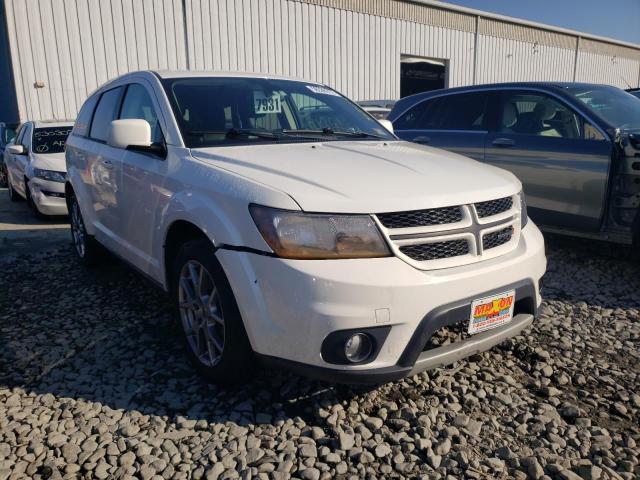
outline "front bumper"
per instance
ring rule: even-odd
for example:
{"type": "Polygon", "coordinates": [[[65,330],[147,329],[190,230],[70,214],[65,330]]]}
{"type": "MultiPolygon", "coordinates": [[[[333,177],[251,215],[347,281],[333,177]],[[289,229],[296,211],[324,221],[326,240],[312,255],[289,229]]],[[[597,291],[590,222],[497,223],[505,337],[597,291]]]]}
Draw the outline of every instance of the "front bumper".
{"type": "Polygon", "coordinates": [[[315,261],[289,260],[219,249],[217,253],[233,289],[254,351],[266,361],[283,365],[307,375],[338,382],[359,383],[374,383],[396,379],[430,368],[444,365],[489,348],[503,340],[517,334],[531,323],[541,300],[538,283],[546,268],[543,238],[536,226],[531,221],[522,231],[518,247],[511,252],[498,258],[474,264],[439,270],[425,271],[417,270],[396,257],[372,259],[315,261]],[[522,300],[520,309],[510,324],[473,336],[446,349],[422,351],[427,341],[438,328],[468,319],[471,301],[489,294],[505,291],[516,287],[516,302],[522,300]],[[340,365],[326,361],[321,354],[323,342],[331,332],[384,326],[390,329],[373,361],[356,365],[340,365]]]}
{"type": "Polygon", "coordinates": [[[29,180],[29,188],[34,202],[39,212],[44,215],[68,215],[68,211],[65,196],[64,183],[50,181],[37,178],[33,178],[29,180]]]}

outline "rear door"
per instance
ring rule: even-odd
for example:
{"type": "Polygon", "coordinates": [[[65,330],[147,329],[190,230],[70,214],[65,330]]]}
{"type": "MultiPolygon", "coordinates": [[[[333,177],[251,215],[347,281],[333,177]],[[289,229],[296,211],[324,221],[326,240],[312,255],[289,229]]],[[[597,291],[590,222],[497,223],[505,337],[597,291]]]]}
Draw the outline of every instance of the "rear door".
{"type": "Polygon", "coordinates": [[[87,151],[86,157],[92,180],[91,193],[96,223],[96,236],[104,243],[118,254],[122,254],[121,247],[121,242],[117,234],[119,226],[118,208],[120,199],[121,181],[121,160],[124,150],[111,147],[106,142],[110,123],[117,118],[124,88],[120,86],[106,91],[101,94],[94,112],[89,131],[88,139],[92,142],[87,151]]]}
{"type": "Polygon", "coordinates": [[[412,107],[394,122],[394,128],[396,135],[405,140],[449,150],[481,161],[484,160],[484,152],[485,138],[487,134],[487,123],[491,92],[475,92],[451,94],[428,99],[412,107]]]}
{"type": "Polygon", "coordinates": [[[593,232],[598,230],[603,216],[612,146],[603,133],[590,122],[561,99],[540,91],[516,90],[505,90],[500,97],[499,117],[495,127],[486,137],[485,154],[486,162],[508,170],[515,174],[522,182],[531,218],[539,224],[577,231],[593,232]]]}

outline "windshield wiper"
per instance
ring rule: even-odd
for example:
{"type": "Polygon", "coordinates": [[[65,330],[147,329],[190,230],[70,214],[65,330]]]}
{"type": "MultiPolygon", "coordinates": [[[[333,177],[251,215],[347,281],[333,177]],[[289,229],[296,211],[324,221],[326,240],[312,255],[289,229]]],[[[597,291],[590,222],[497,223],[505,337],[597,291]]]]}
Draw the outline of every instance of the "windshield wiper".
{"type": "Polygon", "coordinates": [[[204,135],[209,134],[216,135],[225,135],[226,138],[249,137],[254,137],[277,140],[281,139],[283,137],[278,134],[266,131],[253,129],[239,128],[231,128],[227,130],[211,130],[189,131],[188,135],[204,135]]]}
{"type": "Polygon", "coordinates": [[[326,127],[322,129],[284,129],[280,131],[286,135],[314,135],[333,136],[337,136],[359,138],[372,138],[383,139],[384,137],[362,131],[339,131],[326,127]]]}

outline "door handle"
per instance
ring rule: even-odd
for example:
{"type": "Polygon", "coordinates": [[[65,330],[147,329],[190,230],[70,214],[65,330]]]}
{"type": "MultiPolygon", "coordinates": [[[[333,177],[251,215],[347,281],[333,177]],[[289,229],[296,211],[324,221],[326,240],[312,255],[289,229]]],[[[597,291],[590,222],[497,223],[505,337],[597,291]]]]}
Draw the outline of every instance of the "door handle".
{"type": "Polygon", "coordinates": [[[113,169],[113,165],[112,161],[108,160],[103,160],[102,163],[104,167],[105,168],[110,170],[113,169]]]}
{"type": "Polygon", "coordinates": [[[428,143],[431,141],[430,137],[424,136],[418,136],[412,139],[414,140],[411,141],[418,143],[428,143]]]}
{"type": "Polygon", "coordinates": [[[493,145],[501,147],[510,147],[515,145],[515,141],[511,139],[507,138],[496,138],[492,143],[493,145]]]}

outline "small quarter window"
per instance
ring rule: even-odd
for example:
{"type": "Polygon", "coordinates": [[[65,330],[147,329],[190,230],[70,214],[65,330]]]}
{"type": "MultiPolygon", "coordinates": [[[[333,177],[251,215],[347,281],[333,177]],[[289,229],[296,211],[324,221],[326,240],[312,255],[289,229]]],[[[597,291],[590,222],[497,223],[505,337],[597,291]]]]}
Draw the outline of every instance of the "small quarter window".
{"type": "Polygon", "coordinates": [[[120,115],[120,119],[141,119],[145,120],[150,124],[151,130],[151,139],[153,143],[157,143],[162,142],[163,137],[158,118],[153,102],[145,87],[139,84],[130,84],[127,89],[123,102],[120,115]]]}

